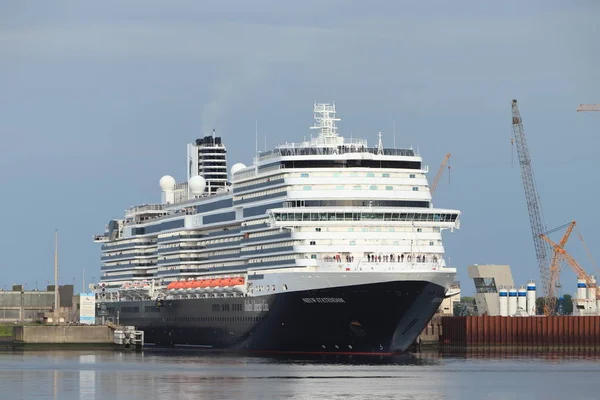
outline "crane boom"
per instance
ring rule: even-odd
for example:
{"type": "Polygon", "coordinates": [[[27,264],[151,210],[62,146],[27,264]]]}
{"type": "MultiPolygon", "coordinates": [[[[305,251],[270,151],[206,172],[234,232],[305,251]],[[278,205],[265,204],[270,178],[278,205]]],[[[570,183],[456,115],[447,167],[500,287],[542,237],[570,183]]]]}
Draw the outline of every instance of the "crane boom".
{"type": "MultiPolygon", "coordinates": [[[[549,288],[548,297],[544,303],[544,315],[547,316],[553,314],[556,308],[556,303],[557,299],[555,289],[560,286],[559,280],[561,271],[560,266],[563,259],[562,254],[553,249],[552,258],[549,269],[549,288]]],[[[557,230],[567,227],[567,230],[557,246],[563,250],[576,224],[576,221],[572,221],[571,223],[567,224],[541,235],[542,239],[548,234],[557,230]]]]}
{"type": "Polygon", "coordinates": [[[430,194],[433,195],[438,185],[443,173],[446,166],[451,155],[450,153],[447,153],[434,179],[430,188],[430,194]]]}
{"type": "MultiPolygon", "coordinates": [[[[559,253],[570,266],[575,273],[579,279],[584,279],[589,288],[593,288],[597,287],[597,285],[592,278],[566,250],[555,243],[553,241],[543,234],[539,236],[545,241],[553,248],[555,252],[559,253]]],[[[600,293],[596,290],[596,297],[600,299],[600,293]]]]}
{"type": "Polygon", "coordinates": [[[580,104],[577,109],[577,112],[600,111],[600,104],[580,104]]]}
{"type": "Polygon", "coordinates": [[[517,151],[528,211],[533,238],[535,251],[541,276],[544,297],[548,300],[548,295],[551,291],[548,267],[549,263],[546,244],[540,235],[547,231],[544,221],[543,222],[539,198],[535,184],[528,147],[519,110],[517,104],[517,100],[512,100],[512,121],[514,138],[516,143],[517,151]]]}

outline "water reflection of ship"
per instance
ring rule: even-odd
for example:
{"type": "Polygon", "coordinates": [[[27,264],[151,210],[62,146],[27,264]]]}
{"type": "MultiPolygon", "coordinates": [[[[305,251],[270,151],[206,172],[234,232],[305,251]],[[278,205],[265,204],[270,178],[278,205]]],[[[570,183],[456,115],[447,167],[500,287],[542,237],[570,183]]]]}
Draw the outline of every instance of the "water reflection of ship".
{"type": "Polygon", "coordinates": [[[96,383],[95,379],[96,377],[96,372],[94,366],[92,365],[91,369],[84,364],[96,364],[96,355],[90,354],[92,355],[80,355],[79,358],[80,367],[79,376],[79,390],[80,398],[88,400],[93,400],[97,397],[95,395],[96,391],[95,389],[96,383]]]}

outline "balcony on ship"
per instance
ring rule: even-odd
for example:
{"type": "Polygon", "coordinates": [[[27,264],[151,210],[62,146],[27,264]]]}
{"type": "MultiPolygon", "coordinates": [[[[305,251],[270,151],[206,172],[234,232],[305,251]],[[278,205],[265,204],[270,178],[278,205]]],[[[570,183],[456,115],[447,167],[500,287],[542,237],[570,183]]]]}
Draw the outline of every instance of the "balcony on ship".
{"type": "Polygon", "coordinates": [[[354,253],[340,253],[323,256],[317,259],[317,269],[323,271],[371,272],[395,272],[418,271],[435,271],[445,267],[445,261],[437,255],[428,254],[406,253],[401,254],[379,253],[370,253],[361,258],[352,254],[354,253]]]}

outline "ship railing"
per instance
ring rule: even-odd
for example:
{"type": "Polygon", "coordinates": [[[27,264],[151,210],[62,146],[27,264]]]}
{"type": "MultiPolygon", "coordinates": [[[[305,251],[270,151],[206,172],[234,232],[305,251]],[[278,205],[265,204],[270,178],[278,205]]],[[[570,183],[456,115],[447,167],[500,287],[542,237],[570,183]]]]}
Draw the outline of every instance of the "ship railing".
{"type": "Polygon", "coordinates": [[[125,215],[128,216],[132,216],[138,213],[152,211],[162,211],[163,209],[163,205],[161,204],[145,204],[147,205],[134,206],[128,209],[125,215]]]}
{"type": "Polygon", "coordinates": [[[375,270],[398,271],[412,270],[419,271],[434,271],[444,267],[444,262],[441,260],[420,262],[416,260],[392,261],[375,261],[365,258],[358,259],[354,258],[347,259],[343,256],[339,261],[334,257],[327,257],[319,260],[318,266],[329,270],[354,271],[368,271],[375,270]]]}
{"type": "Polygon", "coordinates": [[[200,201],[228,195],[231,193],[228,189],[224,191],[220,191],[215,193],[205,193],[201,196],[196,198],[188,199],[164,205],[164,210],[178,209],[187,205],[192,205],[200,201]]]}
{"type": "Polygon", "coordinates": [[[182,216],[187,215],[193,215],[197,214],[196,208],[190,208],[187,210],[180,210],[164,215],[158,216],[137,221],[135,220],[127,221],[122,225],[126,226],[142,224],[159,221],[163,220],[182,216]]]}
{"type": "Polygon", "coordinates": [[[406,149],[388,148],[380,149],[376,147],[367,147],[366,142],[360,141],[354,141],[354,142],[335,145],[328,145],[324,146],[320,145],[311,145],[292,143],[282,145],[276,150],[259,154],[259,161],[265,161],[269,159],[284,156],[307,156],[330,155],[354,153],[364,153],[376,155],[397,156],[413,157],[417,155],[413,149],[406,149]]]}

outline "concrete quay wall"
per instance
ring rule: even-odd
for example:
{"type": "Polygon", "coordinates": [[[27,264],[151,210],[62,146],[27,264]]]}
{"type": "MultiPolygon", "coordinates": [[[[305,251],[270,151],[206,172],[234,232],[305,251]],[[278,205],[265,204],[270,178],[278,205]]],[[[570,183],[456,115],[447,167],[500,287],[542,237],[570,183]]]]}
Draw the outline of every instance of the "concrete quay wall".
{"type": "Polygon", "coordinates": [[[113,344],[114,331],[110,328],[106,326],[87,326],[65,325],[41,325],[39,326],[15,326],[13,329],[13,339],[14,343],[25,344],[113,344]]]}

